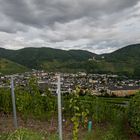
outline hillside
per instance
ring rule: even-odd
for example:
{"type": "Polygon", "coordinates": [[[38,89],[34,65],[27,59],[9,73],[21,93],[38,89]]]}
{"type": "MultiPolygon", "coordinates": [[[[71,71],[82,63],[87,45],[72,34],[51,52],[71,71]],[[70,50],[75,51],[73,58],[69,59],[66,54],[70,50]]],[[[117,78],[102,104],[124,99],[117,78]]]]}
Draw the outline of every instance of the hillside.
{"type": "Polygon", "coordinates": [[[114,52],[107,54],[96,55],[96,54],[87,51],[81,50],[69,50],[69,51],[57,49],[48,48],[42,47],[44,48],[26,48],[18,50],[8,50],[1,48],[0,49],[0,57],[10,60],[17,63],[25,66],[29,68],[42,69],[49,71],[53,71],[72,72],[83,71],[91,73],[113,73],[131,75],[136,75],[140,76],[140,44],[133,44],[135,45],[130,45],[120,49],[114,52]],[[89,61],[89,58],[93,58],[94,57],[95,59],[89,61]]]}
{"type": "Polygon", "coordinates": [[[62,62],[66,62],[70,60],[73,61],[83,61],[87,60],[92,57],[96,55],[92,53],[87,51],[79,50],[69,50],[69,51],[57,49],[49,48],[42,47],[44,48],[26,48],[18,50],[8,50],[1,48],[0,51],[0,57],[2,57],[11,60],[20,64],[26,66],[30,68],[40,68],[40,66],[42,63],[43,62],[51,62],[56,60],[57,61],[62,62]]]}
{"type": "Polygon", "coordinates": [[[120,49],[114,52],[107,54],[103,55],[105,56],[105,60],[112,62],[117,62],[115,61],[120,62],[129,62],[129,63],[133,61],[134,62],[138,62],[140,59],[140,44],[133,44],[135,45],[130,45],[120,49]]]}
{"type": "Polygon", "coordinates": [[[21,65],[11,61],[1,58],[0,59],[0,73],[4,74],[17,73],[21,73],[26,71],[29,70],[29,69],[24,66],[21,65]]]}
{"type": "Polygon", "coordinates": [[[94,60],[89,61],[85,61],[80,63],[76,65],[77,64],[72,64],[67,66],[70,70],[70,68],[77,69],[77,67],[81,70],[85,70],[86,72],[93,73],[112,73],[130,76],[133,76],[140,77],[140,44],[132,44],[134,45],[130,45],[108,54],[106,54],[96,55],[94,60]]]}
{"type": "Polygon", "coordinates": [[[106,54],[104,59],[105,61],[113,64],[116,70],[117,68],[118,70],[118,71],[126,73],[125,72],[137,74],[139,74],[140,72],[138,72],[140,69],[140,44],[132,44],[134,45],[130,45],[120,49],[112,53],[108,54],[106,54]]]}

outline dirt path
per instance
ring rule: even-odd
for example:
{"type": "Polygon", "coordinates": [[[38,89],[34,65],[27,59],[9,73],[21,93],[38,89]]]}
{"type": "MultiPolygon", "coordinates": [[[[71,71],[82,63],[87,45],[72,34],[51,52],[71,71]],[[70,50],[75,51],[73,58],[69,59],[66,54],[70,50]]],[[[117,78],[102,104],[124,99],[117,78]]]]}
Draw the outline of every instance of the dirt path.
{"type": "Polygon", "coordinates": [[[127,136],[129,140],[140,140],[140,136],[135,133],[134,133],[129,124],[127,120],[125,120],[124,125],[124,132],[127,136]]]}

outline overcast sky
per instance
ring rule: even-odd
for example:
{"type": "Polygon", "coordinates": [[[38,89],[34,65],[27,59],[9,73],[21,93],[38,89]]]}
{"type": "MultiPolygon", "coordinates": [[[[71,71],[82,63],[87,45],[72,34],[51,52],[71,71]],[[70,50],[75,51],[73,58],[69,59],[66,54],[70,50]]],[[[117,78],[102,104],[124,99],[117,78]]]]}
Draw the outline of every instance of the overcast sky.
{"type": "Polygon", "coordinates": [[[121,47],[123,47],[129,44],[140,43],[140,0],[0,0],[0,47],[11,49],[18,49],[26,47],[41,47],[43,46],[62,49],[82,49],[91,51],[95,53],[102,53],[111,52],[121,47]]]}

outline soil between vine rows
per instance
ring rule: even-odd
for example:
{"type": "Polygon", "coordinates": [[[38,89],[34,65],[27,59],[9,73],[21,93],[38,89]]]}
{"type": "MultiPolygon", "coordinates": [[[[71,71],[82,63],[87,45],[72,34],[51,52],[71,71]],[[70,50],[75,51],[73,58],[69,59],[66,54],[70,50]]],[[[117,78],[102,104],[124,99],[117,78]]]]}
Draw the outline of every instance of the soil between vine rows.
{"type": "MultiPolygon", "coordinates": [[[[57,132],[57,118],[53,119],[53,123],[50,121],[45,121],[35,120],[31,118],[27,118],[29,119],[26,121],[19,115],[18,116],[18,124],[19,128],[26,128],[36,132],[45,133],[56,134],[57,132]]],[[[15,130],[13,125],[13,121],[12,114],[8,114],[8,115],[0,113],[0,132],[3,133],[9,133],[14,131],[15,130]]],[[[63,136],[64,140],[71,140],[72,138],[72,126],[70,122],[64,122],[63,125],[63,136]]],[[[140,136],[139,136],[134,133],[133,132],[129,126],[129,125],[127,122],[123,125],[125,125],[125,131],[129,139],[130,140],[140,140],[140,136]]],[[[85,128],[80,128],[79,131],[79,140],[85,140],[83,139],[87,133],[87,129],[85,128]]],[[[107,124],[103,123],[105,124],[100,124],[99,123],[98,128],[102,129],[104,133],[108,128],[107,129],[107,124]]],[[[93,132],[96,136],[96,126],[93,126],[93,132]]]]}

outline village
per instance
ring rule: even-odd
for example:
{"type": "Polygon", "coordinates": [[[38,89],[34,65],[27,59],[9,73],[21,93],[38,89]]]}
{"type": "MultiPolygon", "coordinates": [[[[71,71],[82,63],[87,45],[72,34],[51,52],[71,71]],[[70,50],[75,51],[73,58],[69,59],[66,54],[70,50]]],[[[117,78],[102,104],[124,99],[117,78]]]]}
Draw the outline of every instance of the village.
{"type": "MultiPolygon", "coordinates": [[[[100,96],[114,96],[125,97],[133,95],[138,91],[140,90],[140,79],[130,79],[125,76],[121,76],[110,74],[87,74],[83,72],[80,72],[76,74],[70,73],[61,73],[61,91],[62,95],[69,94],[77,88],[75,87],[79,87],[81,91],[81,95],[85,95],[88,94],[100,96]]],[[[32,70],[32,72],[24,72],[26,73],[12,75],[14,77],[14,81],[16,86],[19,85],[24,87],[27,85],[28,81],[31,77],[36,77],[38,85],[42,91],[43,90],[48,89],[54,95],[56,95],[57,87],[57,81],[56,74],[58,73],[50,72],[46,72],[42,70],[41,71],[37,70],[32,70]]],[[[4,87],[8,87],[10,86],[8,81],[10,81],[11,77],[11,75],[2,75],[0,77],[0,88],[4,87]]]]}

